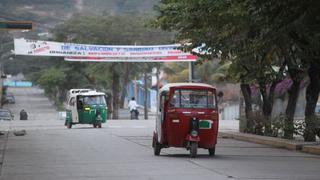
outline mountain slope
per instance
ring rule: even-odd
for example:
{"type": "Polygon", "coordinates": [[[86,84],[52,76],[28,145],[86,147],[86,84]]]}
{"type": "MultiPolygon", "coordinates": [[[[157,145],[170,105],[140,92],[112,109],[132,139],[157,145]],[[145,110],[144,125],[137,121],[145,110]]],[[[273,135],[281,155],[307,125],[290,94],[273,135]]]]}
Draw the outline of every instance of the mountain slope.
{"type": "Polygon", "coordinates": [[[153,13],[153,7],[159,0],[95,0],[45,0],[47,1],[39,0],[1,0],[0,3],[0,20],[30,20],[38,23],[45,24],[54,24],[60,21],[62,21],[70,17],[72,14],[77,13],[99,14],[104,13],[112,14],[135,13],[133,14],[142,13],[153,13]]]}

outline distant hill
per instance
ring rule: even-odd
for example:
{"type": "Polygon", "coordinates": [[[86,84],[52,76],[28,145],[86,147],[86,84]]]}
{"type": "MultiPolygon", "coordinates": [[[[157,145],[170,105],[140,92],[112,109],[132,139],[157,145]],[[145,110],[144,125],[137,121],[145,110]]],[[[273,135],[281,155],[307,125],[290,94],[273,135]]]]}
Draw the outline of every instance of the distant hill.
{"type": "Polygon", "coordinates": [[[30,20],[38,23],[51,25],[62,20],[71,15],[71,12],[74,12],[76,9],[74,5],[75,1],[71,0],[72,1],[60,0],[45,0],[47,1],[39,0],[0,0],[0,10],[1,12],[0,19],[5,20],[30,20]]]}
{"type": "Polygon", "coordinates": [[[75,13],[94,14],[99,14],[103,13],[112,14],[118,14],[129,13],[134,14],[149,13],[149,14],[153,12],[153,6],[160,0],[0,0],[0,20],[30,20],[40,24],[45,27],[50,27],[70,17],[75,13]]]}
{"type": "Polygon", "coordinates": [[[113,14],[134,13],[149,13],[153,11],[153,6],[160,0],[93,0],[87,1],[83,0],[84,10],[87,13],[98,13],[105,12],[113,14]]]}
{"type": "Polygon", "coordinates": [[[113,15],[130,14],[153,14],[153,6],[160,0],[0,0],[0,21],[18,20],[25,21],[33,21],[35,24],[35,28],[31,31],[28,32],[12,31],[0,30],[0,63],[4,64],[6,73],[16,74],[20,72],[26,73],[29,72],[36,72],[40,70],[44,67],[48,67],[52,61],[42,61],[49,58],[42,58],[16,56],[12,58],[13,60],[8,61],[8,55],[13,48],[12,36],[17,37],[21,37],[33,39],[46,38],[48,37],[40,37],[39,34],[44,34],[57,24],[66,20],[75,14],[109,14],[113,15]]]}

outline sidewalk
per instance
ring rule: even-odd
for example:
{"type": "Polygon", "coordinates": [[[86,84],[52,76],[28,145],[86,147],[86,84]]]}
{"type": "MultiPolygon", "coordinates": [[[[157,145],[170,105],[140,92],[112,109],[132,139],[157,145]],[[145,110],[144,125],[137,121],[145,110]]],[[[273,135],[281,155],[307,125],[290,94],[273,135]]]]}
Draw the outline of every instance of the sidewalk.
{"type": "Polygon", "coordinates": [[[299,151],[314,154],[320,155],[320,141],[314,142],[305,142],[302,140],[290,140],[273,137],[262,136],[258,135],[251,134],[241,133],[238,131],[239,127],[235,124],[239,122],[237,121],[220,121],[219,130],[219,137],[224,138],[230,138],[238,140],[250,142],[267,145],[280,148],[286,148],[284,149],[299,151]]]}

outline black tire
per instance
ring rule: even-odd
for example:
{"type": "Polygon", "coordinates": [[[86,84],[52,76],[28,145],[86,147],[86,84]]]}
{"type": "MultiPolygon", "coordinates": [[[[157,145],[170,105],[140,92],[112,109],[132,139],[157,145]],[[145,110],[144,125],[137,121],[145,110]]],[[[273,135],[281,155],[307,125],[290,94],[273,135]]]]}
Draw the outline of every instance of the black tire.
{"type": "Polygon", "coordinates": [[[211,148],[208,149],[210,157],[211,156],[215,156],[215,147],[211,148]]]}
{"type": "Polygon", "coordinates": [[[198,143],[196,142],[190,142],[190,156],[191,158],[195,158],[197,155],[198,143]]]}
{"type": "Polygon", "coordinates": [[[97,126],[97,124],[95,123],[93,123],[93,128],[96,128],[97,126]]]}
{"type": "Polygon", "coordinates": [[[159,156],[161,151],[161,144],[157,142],[157,141],[154,137],[153,139],[153,144],[154,154],[155,156],[159,156]]]}
{"type": "Polygon", "coordinates": [[[70,129],[72,128],[72,123],[71,122],[67,122],[67,128],[70,129]]]}
{"type": "Polygon", "coordinates": [[[97,125],[99,127],[97,128],[102,128],[102,124],[100,120],[97,125]]]}
{"type": "Polygon", "coordinates": [[[137,110],[135,110],[135,119],[138,120],[139,118],[138,119],[139,115],[139,111],[137,110]]]}

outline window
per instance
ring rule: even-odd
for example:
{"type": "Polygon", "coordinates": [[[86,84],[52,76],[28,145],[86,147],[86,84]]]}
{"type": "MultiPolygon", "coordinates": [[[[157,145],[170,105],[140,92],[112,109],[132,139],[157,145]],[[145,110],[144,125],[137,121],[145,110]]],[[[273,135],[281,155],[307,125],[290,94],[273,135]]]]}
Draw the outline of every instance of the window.
{"type": "Polygon", "coordinates": [[[190,90],[182,89],[180,90],[176,90],[173,95],[171,102],[171,103],[174,107],[183,108],[216,108],[216,104],[215,95],[212,91],[204,90],[190,90]]]}
{"type": "Polygon", "coordinates": [[[106,102],[104,96],[84,96],[86,97],[81,97],[80,100],[82,100],[83,104],[86,105],[106,105],[106,102]]]}
{"type": "Polygon", "coordinates": [[[181,92],[178,90],[176,90],[173,95],[171,102],[171,103],[174,107],[178,107],[182,106],[180,105],[181,101],[181,97],[180,99],[181,95],[181,92]]]}

